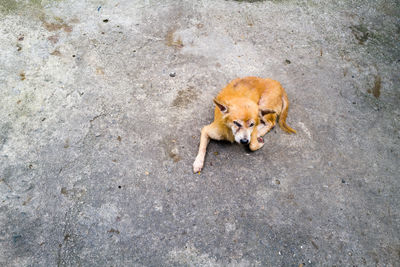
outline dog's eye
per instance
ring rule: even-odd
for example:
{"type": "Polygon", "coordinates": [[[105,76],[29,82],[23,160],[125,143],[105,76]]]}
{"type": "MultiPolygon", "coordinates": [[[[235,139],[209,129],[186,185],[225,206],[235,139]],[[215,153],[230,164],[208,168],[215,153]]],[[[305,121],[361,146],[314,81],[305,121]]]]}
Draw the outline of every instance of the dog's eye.
{"type": "Polygon", "coordinates": [[[237,127],[241,127],[242,125],[236,121],[234,121],[234,123],[237,127]]]}
{"type": "Polygon", "coordinates": [[[254,123],[252,123],[248,126],[251,127],[255,126],[254,125],[254,123]]]}

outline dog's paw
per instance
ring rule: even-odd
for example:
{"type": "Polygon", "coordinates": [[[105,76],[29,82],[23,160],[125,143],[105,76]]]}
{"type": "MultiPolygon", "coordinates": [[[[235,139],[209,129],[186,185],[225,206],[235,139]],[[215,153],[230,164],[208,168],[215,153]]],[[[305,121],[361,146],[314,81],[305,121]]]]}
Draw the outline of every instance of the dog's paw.
{"type": "Polygon", "coordinates": [[[251,151],[255,151],[263,147],[264,145],[264,143],[258,142],[253,142],[255,143],[250,143],[250,146],[249,147],[251,151]]]}
{"type": "Polygon", "coordinates": [[[200,172],[202,170],[204,163],[202,160],[199,160],[197,158],[193,164],[193,172],[196,173],[200,172]]]}

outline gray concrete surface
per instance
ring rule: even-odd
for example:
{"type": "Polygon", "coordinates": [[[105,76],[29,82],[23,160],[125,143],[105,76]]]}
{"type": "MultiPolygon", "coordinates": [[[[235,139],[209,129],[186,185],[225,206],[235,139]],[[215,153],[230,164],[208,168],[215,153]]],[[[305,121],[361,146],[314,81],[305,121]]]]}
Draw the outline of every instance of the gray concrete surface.
{"type": "Polygon", "coordinates": [[[399,186],[400,112],[399,60],[400,10],[398,1],[351,0],[263,1],[107,1],[30,1],[0,0],[0,266],[399,266],[400,258],[399,186]],[[200,175],[191,173],[202,126],[210,122],[213,116],[212,99],[229,80],[249,75],[274,78],[284,85],[292,102],[287,123],[298,131],[298,135],[287,135],[277,127],[265,137],[266,146],[254,154],[236,144],[212,142],[209,147],[204,170],[200,175]]]}

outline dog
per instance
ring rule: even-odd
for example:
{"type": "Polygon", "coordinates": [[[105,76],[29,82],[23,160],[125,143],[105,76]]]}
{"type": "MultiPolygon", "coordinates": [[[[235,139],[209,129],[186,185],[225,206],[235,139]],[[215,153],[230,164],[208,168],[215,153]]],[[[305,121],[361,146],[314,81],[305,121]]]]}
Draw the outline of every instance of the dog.
{"type": "Polygon", "coordinates": [[[213,101],[215,103],[214,122],[202,128],[199,149],[197,156],[193,164],[193,172],[197,173],[202,170],[206,153],[206,149],[210,139],[217,140],[225,140],[245,145],[249,145],[250,151],[255,151],[264,146],[263,136],[267,133],[275,126],[277,118],[279,117],[278,122],[281,129],[289,133],[296,133],[296,131],[287,125],[286,121],[289,105],[289,101],[286,93],[280,82],[270,79],[266,79],[255,77],[246,77],[244,78],[238,78],[232,81],[224,88],[220,92],[213,101]]]}

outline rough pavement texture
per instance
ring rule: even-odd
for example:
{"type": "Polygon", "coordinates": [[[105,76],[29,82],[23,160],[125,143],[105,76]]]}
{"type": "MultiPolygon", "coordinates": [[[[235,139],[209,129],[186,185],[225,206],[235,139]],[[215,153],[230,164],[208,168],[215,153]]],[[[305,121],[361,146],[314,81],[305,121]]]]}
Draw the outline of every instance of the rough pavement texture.
{"type": "Polygon", "coordinates": [[[400,198],[399,194],[400,112],[399,60],[400,6],[397,0],[287,1],[129,1],[33,1],[1,0],[0,8],[0,266],[227,266],[396,266],[400,261],[400,198]],[[228,81],[248,75],[270,77],[280,81],[286,89],[292,104],[287,123],[298,131],[298,135],[287,135],[277,127],[264,138],[266,146],[253,154],[237,144],[214,142],[209,145],[204,172],[192,175],[192,164],[197,152],[201,127],[211,122],[213,115],[212,99],[228,81]]]}

